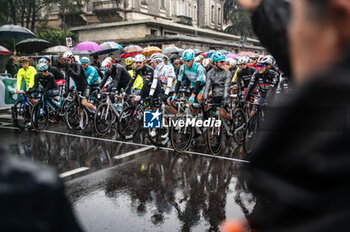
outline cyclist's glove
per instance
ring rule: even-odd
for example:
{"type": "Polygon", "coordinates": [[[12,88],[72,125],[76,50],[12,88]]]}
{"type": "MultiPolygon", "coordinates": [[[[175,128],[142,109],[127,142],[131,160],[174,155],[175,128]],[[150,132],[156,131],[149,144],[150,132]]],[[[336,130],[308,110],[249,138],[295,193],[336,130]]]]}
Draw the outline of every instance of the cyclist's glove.
{"type": "Polygon", "coordinates": [[[193,104],[195,103],[195,98],[192,96],[187,100],[193,104]]]}

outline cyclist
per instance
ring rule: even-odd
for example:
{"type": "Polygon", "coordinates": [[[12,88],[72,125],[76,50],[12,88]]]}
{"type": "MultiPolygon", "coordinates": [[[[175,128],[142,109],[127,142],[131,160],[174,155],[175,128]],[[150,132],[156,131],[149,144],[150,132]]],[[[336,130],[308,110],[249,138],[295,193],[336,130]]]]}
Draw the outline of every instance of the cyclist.
{"type": "Polygon", "coordinates": [[[232,76],[234,76],[235,75],[237,70],[238,70],[237,64],[237,60],[232,58],[228,58],[230,59],[227,59],[227,62],[229,66],[229,71],[230,71],[232,76]]]}
{"type": "Polygon", "coordinates": [[[174,71],[175,69],[173,65],[170,61],[168,56],[164,55],[163,56],[164,64],[171,67],[174,71]]]}
{"type": "Polygon", "coordinates": [[[106,82],[109,78],[112,78],[112,83],[107,87],[107,91],[110,92],[115,91],[119,92],[123,89],[129,93],[127,89],[128,83],[130,82],[131,78],[130,74],[127,71],[122,65],[118,64],[113,64],[113,60],[112,62],[111,59],[107,58],[102,62],[102,69],[105,73],[104,72],[104,77],[100,84],[98,88],[101,90],[104,86],[106,82]]]}
{"type": "MultiPolygon", "coordinates": [[[[58,95],[59,95],[59,90],[58,86],[55,81],[55,78],[53,74],[49,72],[49,68],[47,64],[43,63],[39,63],[36,68],[38,73],[35,76],[34,85],[30,90],[29,88],[28,92],[35,92],[39,91],[41,87],[42,87],[41,91],[46,95],[47,99],[51,105],[55,107],[58,111],[58,107],[53,103],[52,98],[58,95]]],[[[51,120],[55,121],[54,117],[51,120]]]]}
{"type": "Polygon", "coordinates": [[[251,63],[247,66],[252,67],[256,70],[258,70],[258,60],[259,56],[256,54],[250,56],[251,62],[251,63]]]}
{"type": "MultiPolygon", "coordinates": [[[[132,88],[131,92],[135,94],[136,95],[140,95],[141,90],[143,86],[143,80],[141,76],[139,75],[137,75],[135,80],[132,86],[132,88]]],[[[133,77],[137,66],[136,67],[136,63],[133,61],[131,65],[131,67],[132,69],[128,71],[131,77],[133,77]]]]}
{"type": "Polygon", "coordinates": [[[202,65],[205,69],[206,73],[210,71],[212,68],[212,66],[211,59],[207,58],[208,59],[203,59],[202,64],[202,65]]]}
{"type": "MultiPolygon", "coordinates": [[[[205,85],[205,70],[203,66],[199,63],[194,62],[195,54],[195,53],[192,49],[188,49],[183,52],[182,56],[182,60],[186,63],[180,67],[179,75],[173,96],[171,99],[172,100],[175,98],[185,76],[187,77],[190,83],[191,95],[188,101],[192,104],[196,102],[201,103],[203,100],[203,96],[205,85]]],[[[198,112],[197,110],[192,113],[196,114],[198,112]]]]}
{"type": "Polygon", "coordinates": [[[149,96],[150,90],[153,80],[154,73],[154,69],[151,67],[147,65],[145,65],[146,61],[145,55],[139,54],[135,56],[134,61],[135,62],[137,67],[128,86],[129,89],[134,83],[138,75],[142,76],[143,82],[143,86],[141,90],[140,95],[141,98],[145,98],[149,96]]]}
{"type": "Polygon", "coordinates": [[[125,60],[125,66],[126,64],[125,69],[128,71],[132,70],[133,58],[131,57],[127,57],[125,60]]]}
{"type": "Polygon", "coordinates": [[[45,56],[40,59],[39,58],[38,64],[43,63],[47,65],[48,67],[48,72],[52,74],[57,82],[59,81],[64,83],[62,80],[64,80],[64,76],[62,72],[61,72],[55,67],[51,65],[50,64],[50,58],[47,56],[45,56]]]}
{"type": "Polygon", "coordinates": [[[162,102],[166,102],[170,94],[171,94],[175,91],[176,77],[174,71],[174,69],[170,66],[166,65],[163,60],[164,55],[160,53],[155,53],[150,57],[151,61],[151,64],[154,69],[154,76],[151,87],[150,93],[150,97],[152,97],[156,95],[162,94],[162,102]]]}
{"type": "MultiPolygon", "coordinates": [[[[85,106],[94,112],[96,110],[96,106],[95,106],[87,101],[89,94],[90,88],[89,90],[87,79],[85,75],[81,65],[77,62],[76,62],[72,52],[65,52],[63,55],[64,63],[64,67],[66,75],[65,76],[65,97],[68,95],[70,83],[70,77],[74,81],[77,91],[82,93],[81,96],[82,99],[81,104],[85,106]]],[[[82,128],[83,122],[83,116],[81,119],[80,125],[82,128]]]]}
{"type": "MultiPolygon", "coordinates": [[[[268,65],[272,65],[272,61],[271,58],[267,57],[263,57],[263,58],[259,60],[259,65],[258,63],[259,70],[256,71],[253,75],[251,79],[248,87],[244,97],[244,102],[248,99],[249,99],[251,93],[254,88],[258,87],[258,99],[257,101],[259,106],[263,105],[267,96],[270,90],[274,92],[270,92],[274,94],[275,90],[277,87],[279,80],[279,74],[274,71],[268,69],[268,65]]],[[[257,109],[255,105],[250,114],[250,116],[252,116],[256,113],[257,109]]]]}
{"type": "MultiPolygon", "coordinates": [[[[17,89],[16,93],[19,93],[21,88],[22,83],[22,79],[24,79],[27,87],[27,90],[33,87],[34,83],[34,77],[37,72],[35,68],[33,66],[29,66],[29,59],[26,57],[21,57],[20,59],[20,63],[22,67],[22,68],[18,70],[17,77],[17,89]]],[[[34,101],[33,99],[29,99],[34,102],[34,101]]]]}
{"type": "Polygon", "coordinates": [[[90,65],[90,59],[87,57],[82,57],[80,60],[84,73],[87,78],[87,82],[89,86],[91,91],[93,91],[98,88],[99,85],[101,81],[101,79],[97,71],[94,67],[90,65]]]}
{"type": "MultiPolygon", "coordinates": [[[[205,89],[204,94],[204,98],[203,103],[208,99],[209,91],[212,91],[212,102],[217,104],[221,104],[225,107],[228,107],[230,101],[229,94],[229,90],[232,76],[230,71],[225,68],[225,62],[226,58],[224,54],[218,52],[214,53],[211,59],[213,67],[207,74],[205,89]]],[[[220,116],[228,120],[232,119],[225,109],[221,107],[219,113],[220,111],[220,116]]]]}
{"type": "Polygon", "coordinates": [[[243,96],[242,92],[244,93],[246,90],[250,82],[252,76],[255,72],[256,70],[252,67],[248,67],[249,59],[249,57],[243,56],[244,57],[240,57],[238,61],[239,69],[240,69],[237,73],[237,78],[235,82],[237,83],[239,93],[243,96]]]}

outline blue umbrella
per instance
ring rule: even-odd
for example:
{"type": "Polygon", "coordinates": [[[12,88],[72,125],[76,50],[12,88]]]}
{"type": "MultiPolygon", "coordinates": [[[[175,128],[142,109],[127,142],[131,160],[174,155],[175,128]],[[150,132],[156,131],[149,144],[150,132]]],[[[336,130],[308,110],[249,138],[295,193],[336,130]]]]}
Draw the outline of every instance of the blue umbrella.
{"type": "Polygon", "coordinates": [[[104,49],[101,51],[99,51],[91,54],[90,56],[96,55],[100,55],[107,54],[111,53],[115,51],[120,50],[123,48],[120,44],[119,44],[115,42],[111,41],[109,42],[105,42],[99,45],[104,49]]]}
{"type": "Polygon", "coordinates": [[[219,50],[217,51],[225,55],[230,53],[226,50],[219,50]]]}
{"type": "Polygon", "coordinates": [[[215,50],[211,50],[205,53],[206,54],[206,58],[211,58],[212,56],[216,51],[215,50]]]}

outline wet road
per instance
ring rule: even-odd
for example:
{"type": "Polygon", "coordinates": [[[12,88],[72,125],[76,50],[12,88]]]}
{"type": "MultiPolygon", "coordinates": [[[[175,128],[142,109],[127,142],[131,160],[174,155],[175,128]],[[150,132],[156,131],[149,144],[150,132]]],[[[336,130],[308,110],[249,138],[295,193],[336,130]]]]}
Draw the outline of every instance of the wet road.
{"type": "Polygon", "coordinates": [[[0,125],[0,142],[12,155],[38,162],[45,166],[49,165],[55,167],[60,176],[64,179],[68,196],[71,200],[79,220],[86,231],[213,231],[217,231],[221,222],[228,218],[238,218],[244,220],[254,210],[255,198],[245,189],[244,178],[240,173],[242,166],[249,165],[242,160],[242,147],[238,147],[233,150],[227,150],[226,157],[213,157],[209,155],[205,144],[200,142],[192,148],[192,152],[182,155],[176,153],[170,149],[157,149],[149,145],[145,135],[141,133],[132,141],[121,141],[114,131],[106,137],[100,138],[93,133],[79,134],[68,133],[63,125],[50,126],[48,131],[39,134],[31,131],[19,131],[5,125],[0,125]]]}

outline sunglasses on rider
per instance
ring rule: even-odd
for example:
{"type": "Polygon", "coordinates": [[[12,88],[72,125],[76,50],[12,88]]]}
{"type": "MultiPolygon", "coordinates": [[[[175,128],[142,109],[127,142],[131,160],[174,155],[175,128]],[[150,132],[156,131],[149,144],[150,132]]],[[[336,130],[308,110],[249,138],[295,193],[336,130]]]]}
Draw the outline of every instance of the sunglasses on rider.
{"type": "Polygon", "coordinates": [[[265,64],[258,64],[258,68],[262,68],[265,67],[265,64]]]}
{"type": "Polygon", "coordinates": [[[218,63],[222,63],[222,64],[226,62],[224,61],[218,61],[218,63]]]}

